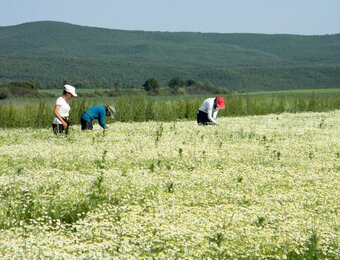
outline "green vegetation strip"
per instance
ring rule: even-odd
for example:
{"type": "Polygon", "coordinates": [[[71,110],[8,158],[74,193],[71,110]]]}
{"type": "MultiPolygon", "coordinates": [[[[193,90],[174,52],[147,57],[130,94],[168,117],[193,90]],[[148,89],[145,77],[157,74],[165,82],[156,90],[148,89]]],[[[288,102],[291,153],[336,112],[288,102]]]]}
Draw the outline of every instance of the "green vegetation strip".
{"type": "MultiPolygon", "coordinates": [[[[207,96],[185,96],[181,97],[175,96],[160,97],[138,96],[120,96],[118,97],[74,98],[71,102],[71,113],[70,117],[72,125],[79,125],[81,113],[87,108],[95,104],[106,105],[114,105],[117,111],[115,121],[126,122],[132,122],[155,121],[166,122],[182,120],[195,120],[197,110],[200,106],[202,102],[207,96]]],[[[277,114],[288,112],[322,112],[340,109],[340,92],[335,90],[331,93],[319,91],[304,93],[272,94],[256,94],[258,95],[249,94],[245,95],[237,94],[225,96],[227,103],[226,109],[219,111],[218,117],[243,116],[254,115],[277,114]]],[[[41,128],[50,128],[53,117],[53,111],[55,99],[29,99],[24,98],[20,99],[10,99],[5,102],[0,103],[0,117],[1,127],[8,128],[24,127],[41,128]]]]}

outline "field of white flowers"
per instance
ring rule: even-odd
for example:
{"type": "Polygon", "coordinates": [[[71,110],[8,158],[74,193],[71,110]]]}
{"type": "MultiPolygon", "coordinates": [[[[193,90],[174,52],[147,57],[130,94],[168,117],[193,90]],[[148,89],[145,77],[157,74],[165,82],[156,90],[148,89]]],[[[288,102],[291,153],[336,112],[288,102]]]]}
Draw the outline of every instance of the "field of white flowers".
{"type": "Polygon", "coordinates": [[[87,258],[146,259],[178,258],[195,259],[218,258],[325,259],[339,259],[340,137],[340,110],[324,113],[308,113],[226,118],[219,118],[219,126],[202,127],[191,121],[164,123],[151,122],[141,123],[113,123],[105,133],[97,125],[93,131],[81,132],[78,126],[73,126],[68,137],[55,137],[50,129],[0,129],[0,259],[34,258],[71,259],[87,258]]]}

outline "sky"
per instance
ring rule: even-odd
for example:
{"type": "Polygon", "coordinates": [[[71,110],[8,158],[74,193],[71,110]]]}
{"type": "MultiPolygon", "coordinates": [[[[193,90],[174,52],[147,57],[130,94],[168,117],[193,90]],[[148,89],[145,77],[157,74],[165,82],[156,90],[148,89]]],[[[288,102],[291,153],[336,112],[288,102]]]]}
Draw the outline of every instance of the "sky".
{"type": "Polygon", "coordinates": [[[340,0],[0,0],[0,26],[7,26],[36,21],[58,21],[87,26],[126,30],[185,32],[247,33],[284,34],[320,35],[340,33],[340,0]]]}

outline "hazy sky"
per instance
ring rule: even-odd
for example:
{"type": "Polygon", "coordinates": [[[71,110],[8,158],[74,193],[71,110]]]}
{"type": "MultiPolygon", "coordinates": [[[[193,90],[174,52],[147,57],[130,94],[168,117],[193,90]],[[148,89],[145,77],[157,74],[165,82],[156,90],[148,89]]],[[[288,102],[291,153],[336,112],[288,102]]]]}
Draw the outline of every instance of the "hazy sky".
{"type": "Polygon", "coordinates": [[[264,33],[275,34],[280,33],[314,35],[340,33],[340,0],[0,0],[0,26],[14,25],[26,22],[46,20],[55,21],[61,21],[75,24],[116,29],[131,30],[160,31],[170,31],[174,32],[183,31],[233,33],[264,33]]]}

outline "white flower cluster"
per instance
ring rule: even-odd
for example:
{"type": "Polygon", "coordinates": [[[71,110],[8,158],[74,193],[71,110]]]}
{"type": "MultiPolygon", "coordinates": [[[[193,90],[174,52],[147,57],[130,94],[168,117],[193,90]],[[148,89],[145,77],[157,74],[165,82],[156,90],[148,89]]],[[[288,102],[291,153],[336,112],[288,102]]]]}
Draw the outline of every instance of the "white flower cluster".
{"type": "Polygon", "coordinates": [[[267,259],[321,258],[340,259],[339,245],[340,149],[340,110],[324,113],[307,113],[228,118],[219,118],[219,126],[198,126],[192,121],[165,123],[152,122],[140,123],[116,123],[103,132],[98,126],[92,131],[81,132],[76,126],[72,127],[69,136],[55,137],[49,129],[0,129],[0,259],[33,259],[37,258],[70,259],[88,258],[147,259],[179,258],[192,259],[240,258],[267,259]]]}

